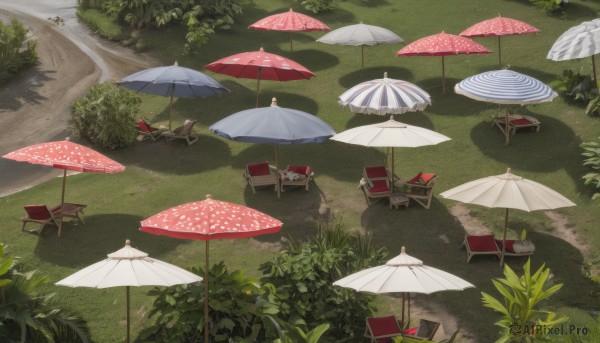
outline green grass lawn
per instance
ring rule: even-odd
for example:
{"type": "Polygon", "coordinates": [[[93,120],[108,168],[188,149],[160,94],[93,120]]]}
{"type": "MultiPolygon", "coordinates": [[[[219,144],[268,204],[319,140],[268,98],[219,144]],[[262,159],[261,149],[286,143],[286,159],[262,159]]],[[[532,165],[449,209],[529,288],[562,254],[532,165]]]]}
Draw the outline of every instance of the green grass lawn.
{"type": "MultiPolygon", "coordinates": [[[[455,83],[471,75],[498,68],[496,53],[485,56],[455,56],[446,58],[447,95],[441,95],[441,59],[437,57],[395,57],[402,44],[365,48],[365,71],[360,70],[360,47],[325,45],[314,41],[323,33],[294,33],[294,53],[290,53],[287,33],[251,31],[246,27],[262,17],[288,10],[291,4],[276,0],[261,0],[247,6],[231,31],[214,34],[198,56],[182,56],[183,30],[145,31],[142,36],[165,65],[177,60],[183,66],[198,69],[217,59],[240,52],[260,49],[288,57],[307,67],[318,75],[309,81],[261,82],[260,106],[268,106],[272,97],[277,97],[279,105],[316,114],[339,132],[351,127],[383,121],[383,117],[351,113],[337,104],[337,97],[347,89],[363,81],[387,76],[415,83],[431,93],[433,105],[422,112],[395,116],[398,121],[433,129],[453,139],[437,146],[396,150],[396,174],[408,178],[420,171],[437,173],[436,196],[429,211],[415,205],[398,211],[389,210],[383,201],[367,208],[362,193],[357,188],[363,165],[383,163],[386,151],[328,141],[322,144],[280,146],[280,164],[311,164],[317,176],[309,191],[293,190],[284,193],[279,201],[272,189],[260,189],[253,195],[241,174],[246,162],[274,160],[274,146],[230,142],[207,131],[208,126],[234,112],[254,107],[256,81],[211,74],[233,93],[197,100],[177,99],[173,111],[175,126],[187,119],[195,119],[199,141],[188,148],[183,142],[144,142],[127,149],[106,154],[127,166],[126,172],[113,175],[79,174],[68,178],[66,200],[88,204],[85,226],[66,224],[59,240],[53,230],[41,238],[19,232],[24,203],[58,203],[60,194],[59,178],[0,200],[0,231],[11,252],[30,268],[37,268],[57,281],[121,248],[128,237],[134,246],[154,257],[186,268],[203,264],[204,242],[173,239],[139,232],[139,221],[174,205],[204,199],[209,192],[215,199],[244,204],[283,220],[283,233],[241,240],[211,242],[211,261],[224,260],[229,267],[259,277],[257,266],[277,253],[277,243],[283,235],[311,236],[326,212],[341,218],[349,229],[368,232],[395,256],[406,245],[408,253],[431,265],[470,280],[478,288],[459,292],[414,296],[415,302],[429,312],[452,314],[465,337],[477,342],[493,342],[498,331],[493,324],[499,317],[481,304],[481,290],[495,294],[490,279],[503,275],[495,258],[477,257],[467,265],[465,253],[459,249],[465,232],[448,210],[456,203],[439,198],[438,193],[473,179],[504,173],[509,166],[514,173],[547,185],[577,203],[576,207],[556,211],[568,216],[568,226],[592,248],[588,262],[598,258],[600,212],[598,202],[591,203],[591,189],[583,185],[581,178],[588,170],[582,166],[580,143],[599,138],[600,120],[586,116],[583,107],[567,103],[560,96],[551,103],[513,109],[537,117],[542,123],[541,132],[516,133],[508,147],[499,131],[491,126],[491,116],[499,112],[499,106],[471,100],[450,91],[455,83]]],[[[591,73],[591,59],[557,63],[544,58],[555,39],[570,26],[598,17],[599,2],[572,0],[565,14],[549,17],[526,1],[502,0],[404,0],[346,0],[332,13],[313,15],[333,29],[361,21],[388,28],[404,38],[405,43],[443,31],[456,34],[475,23],[498,15],[523,20],[542,30],[537,35],[503,37],[502,59],[510,68],[549,83],[569,68],[591,73]]],[[[515,236],[525,228],[536,246],[532,269],[544,263],[552,270],[552,281],[566,285],[547,305],[589,310],[600,306],[593,284],[581,273],[585,258],[573,245],[551,235],[551,220],[542,212],[510,211],[510,236],[515,236]]],[[[57,293],[56,304],[78,311],[89,323],[94,342],[107,343],[125,340],[125,289],[71,289],[49,285],[44,290],[57,293]]],[[[153,322],[146,317],[153,299],[145,295],[148,289],[132,289],[132,336],[153,322]]],[[[143,110],[152,121],[167,124],[167,98],[144,96],[143,110]]],[[[499,234],[503,221],[503,210],[469,206],[473,214],[499,234]]],[[[381,296],[378,301],[381,314],[400,313],[396,297],[381,296]]],[[[476,40],[496,51],[496,38],[481,38],[476,40]]],[[[507,261],[516,270],[526,261],[512,258],[507,261]]]]}

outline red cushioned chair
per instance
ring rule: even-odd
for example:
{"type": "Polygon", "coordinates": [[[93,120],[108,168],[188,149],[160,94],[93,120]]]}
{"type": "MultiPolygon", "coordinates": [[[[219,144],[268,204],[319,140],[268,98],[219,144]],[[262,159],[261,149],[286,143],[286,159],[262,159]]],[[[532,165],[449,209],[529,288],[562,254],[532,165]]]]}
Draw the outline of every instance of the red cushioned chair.
{"type": "Polygon", "coordinates": [[[246,164],[246,168],[243,174],[251,188],[253,193],[255,193],[255,187],[259,186],[274,185],[274,189],[279,193],[279,184],[278,186],[279,179],[276,173],[275,168],[269,165],[268,161],[263,162],[246,164]]]}
{"type": "Polygon", "coordinates": [[[400,326],[394,315],[385,317],[374,317],[366,319],[366,326],[365,337],[370,338],[372,343],[392,343],[392,337],[402,336],[402,331],[400,326]]]}
{"type": "Polygon", "coordinates": [[[427,209],[431,208],[430,207],[433,196],[433,188],[437,180],[436,174],[432,173],[423,173],[419,172],[416,176],[409,180],[404,182],[402,194],[427,209]]]}
{"type": "MultiPolygon", "coordinates": [[[[50,209],[46,205],[35,204],[37,205],[30,205],[24,206],[27,216],[21,219],[23,223],[21,231],[23,231],[31,233],[42,234],[44,228],[47,224],[54,225],[58,227],[61,219],[61,206],[57,205],[50,209]],[[25,230],[25,226],[29,222],[40,224],[38,228],[30,230],[25,230]]],[[[64,203],[63,208],[64,210],[62,216],[63,218],[67,217],[77,219],[81,224],[85,225],[84,219],[79,215],[87,205],[68,203],[64,203]]],[[[60,238],[60,231],[59,236],[60,238]]]]}
{"type": "Polygon", "coordinates": [[[153,127],[149,124],[143,120],[139,120],[136,124],[138,128],[138,132],[143,138],[144,139],[151,139],[152,141],[156,141],[162,137],[162,133],[167,130],[166,129],[153,127]]]}
{"type": "Polygon", "coordinates": [[[363,170],[363,178],[361,179],[360,186],[364,192],[366,201],[369,206],[383,198],[389,198],[393,191],[390,181],[390,174],[385,166],[365,166],[363,170]]]}
{"type": "MultiPolygon", "coordinates": [[[[517,129],[532,127],[535,128],[536,132],[539,132],[541,124],[537,119],[531,116],[523,115],[512,114],[508,114],[508,128],[509,132],[513,135],[515,134],[517,129]]],[[[506,133],[506,116],[499,116],[493,120],[492,126],[496,126],[504,133],[506,133]]]]}
{"type": "Polygon", "coordinates": [[[464,240],[463,245],[466,249],[468,255],[467,258],[467,263],[469,263],[471,258],[475,255],[494,255],[500,258],[501,251],[496,242],[494,235],[466,235],[464,240]]]}
{"type": "Polygon", "coordinates": [[[310,166],[306,166],[288,165],[285,170],[280,171],[280,181],[281,191],[283,191],[283,186],[301,186],[305,187],[305,191],[309,191],[309,182],[314,179],[314,173],[310,166]]]}

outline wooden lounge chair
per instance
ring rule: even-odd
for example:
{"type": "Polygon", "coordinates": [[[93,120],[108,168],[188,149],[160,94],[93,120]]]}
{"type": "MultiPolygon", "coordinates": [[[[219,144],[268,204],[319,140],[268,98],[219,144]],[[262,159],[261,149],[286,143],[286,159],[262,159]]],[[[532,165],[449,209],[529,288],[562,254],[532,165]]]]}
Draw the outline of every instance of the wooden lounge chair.
{"type": "MultiPolygon", "coordinates": [[[[517,242],[517,240],[506,240],[506,246],[504,254],[504,256],[528,256],[533,255],[535,247],[534,248],[532,244],[532,249],[528,251],[519,251],[518,253],[514,247],[515,242],[517,242]]],[[[496,243],[500,251],[502,251],[503,241],[498,239],[495,239],[496,243]]]]}
{"type": "Polygon", "coordinates": [[[198,140],[198,137],[192,136],[192,129],[196,121],[194,120],[186,120],[183,125],[182,125],[172,130],[163,131],[161,135],[165,137],[167,141],[175,139],[184,139],[187,143],[189,147],[191,145],[198,140]]]}
{"type": "MultiPolygon", "coordinates": [[[[25,231],[31,233],[42,234],[44,227],[48,224],[59,227],[61,215],[61,206],[58,205],[50,209],[45,205],[35,204],[37,205],[30,205],[24,206],[27,216],[21,219],[23,223],[21,231],[25,231]],[[38,228],[30,230],[25,230],[25,226],[29,222],[40,224],[38,228]]],[[[63,207],[62,217],[73,218],[77,219],[81,224],[85,225],[85,222],[79,213],[83,213],[83,209],[88,205],[65,203],[64,202],[63,207]]],[[[60,238],[60,231],[58,235],[60,238]]]]}
{"type": "Polygon", "coordinates": [[[467,263],[469,263],[471,258],[475,255],[494,255],[500,258],[501,251],[496,242],[494,235],[490,234],[491,235],[466,235],[462,245],[466,248],[467,254],[467,263]]]}
{"type": "MultiPolygon", "coordinates": [[[[537,119],[531,116],[526,115],[508,114],[508,132],[513,135],[515,134],[517,129],[526,128],[535,128],[536,132],[539,132],[541,124],[537,119]]],[[[496,126],[506,135],[506,115],[495,117],[492,123],[492,126],[496,126]]]]}
{"type": "Polygon", "coordinates": [[[162,136],[162,133],[167,130],[163,128],[157,128],[153,127],[142,119],[138,121],[137,120],[136,124],[138,128],[138,132],[139,134],[142,138],[142,140],[149,139],[153,141],[155,141],[159,140],[162,136]]]}
{"type": "Polygon", "coordinates": [[[413,334],[408,334],[406,330],[404,337],[420,340],[432,340],[441,324],[441,323],[424,319],[421,319],[415,333],[413,334]]]}
{"type": "Polygon", "coordinates": [[[285,170],[279,171],[280,175],[280,183],[282,193],[283,191],[283,186],[303,186],[307,192],[309,188],[309,182],[314,179],[314,173],[310,166],[304,166],[288,165],[285,170]]]}
{"type": "Polygon", "coordinates": [[[402,336],[402,331],[400,326],[395,316],[388,316],[384,317],[372,317],[366,319],[366,326],[365,337],[370,338],[371,343],[388,343],[392,342],[392,337],[402,336]]]}
{"type": "Polygon", "coordinates": [[[255,187],[260,186],[274,185],[274,189],[278,192],[279,197],[280,186],[279,188],[279,178],[276,172],[276,168],[269,165],[268,161],[263,162],[253,163],[247,164],[243,175],[246,179],[251,188],[253,193],[255,193],[255,187]]]}
{"type": "Polygon", "coordinates": [[[408,198],[413,200],[426,209],[430,208],[433,195],[433,188],[437,179],[436,174],[430,173],[418,173],[415,177],[398,185],[402,187],[402,194],[408,198]]]}
{"type": "Polygon", "coordinates": [[[359,187],[363,190],[367,204],[369,206],[378,201],[384,198],[389,198],[393,191],[390,181],[390,174],[385,166],[381,165],[382,166],[365,166],[363,169],[363,177],[361,180],[359,187]]]}

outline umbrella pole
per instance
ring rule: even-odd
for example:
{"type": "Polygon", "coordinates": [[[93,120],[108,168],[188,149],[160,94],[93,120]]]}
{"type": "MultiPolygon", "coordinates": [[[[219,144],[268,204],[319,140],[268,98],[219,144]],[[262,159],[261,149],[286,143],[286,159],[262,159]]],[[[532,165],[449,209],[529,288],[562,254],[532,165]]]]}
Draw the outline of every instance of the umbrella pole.
{"type": "Polygon", "coordinates": [[[65,196],[66,182],[67,171],[65,168],[63,171],[62,189],[61,198],[59,222],[58,231],[58,237],[60,238],[61,235],[62,225],[64,217],[63,212],[64,214],[64,200],[65,196]]]}
{"type": "Polygon", "coordinates": [[[505,126],[504,130],[505,136],[505,145],[508,146],[509,144],[510,138],[509,131],[510,133],[509,124],[509,118],[508,120],[510,110],[509,107],[509,106],[506,107],[505,120],[505,126]]]}
{"type": "Polygon", "coordinates": [[[407,294],[403,292],[402,295],[402,306],[401,323],[401,335],[404,336],[405,318],[405,294],[407,294]]]}
{"type": "Polygon", "coordinates": [[[392,186],[391,184],[392,191],[394,190],[395,180],[395,173],[394,169],[395,165],[394,156],[394,147],[392,147],[391,149],[392,173],[391,178],[392,186]]]}
{"type": "Polygon", "coordinates": [[[277,190],[277,196],[279,200],[281,197],[281,179],[279,176],[279,144],[275,144],[275,160],[276,170],[277,182],[276,186],[277,190]]]}
{"type": "Polygon", "coordinates": [[[598,88],[598,83],[596,73],[596,68],[594,55],[592,55],[592,64],[593,72],[594,84],[595,88],[598,88]]]}
{"type": "Polygon", "coordinates": [[[256,91],[257,95],[256,96],[256,108],[258,108],[259,102],[260,83],[260,77],[261,69],[259,66],[258,70],[258,74],[257,87],[256,91]]]}
{"type": "Polygon", "coordinates": [[[364,45],[361,45],[361,75],[364,69],[364,45]]]}
{"type": "Polygon", "coordinates": [[[445,94],[445,63],[444,56],[442,56],[442,92],[444,96],[445,94]]]}
{"type": "Polygon", "coordinates": [[[499,61],[499,65],[500,69],[502,67],[501,58],[501,36],[498,36],[498,51],[499,61]]]}
{"type": "Polygon", "coordinates": [[[209,341],[209,310],[208,304],[209,298],[208,294],[209,280],[209,240],[205,240],[205,276],[204,299],[204,307],[205,323],[204,327],[205,335],[205,342],[208,343],[209,341]]]}
{"type": "Polygon", "coordinates": [[[507,230],[508,222],[508,214],[509,210],[510,209],[506,208],[505,213],[505,222],[503,235],[502,248],[500,260],[500,266],[503,266],[504,260],[505,251],[506,243],[507,230]]]}
{"type": "Polygon", "coordinates": [[[127,310],[126,308],[127,320],[127,331],[126,342],[129,343],[130,343],[130,287],[128,286],[126,286],[126,302],[127,310]]]}
{"type": "Polygon", "coordinates": [[[171,130],[172,126],[172,115],[173,97],[173,93],[170,98],[169,111],[169,130],[171,130]]]}
{"type": "Polygon", "coordinates": [[[292,33],[290,30],[289,34],[290,46],[290,51],[293,52],[293,48],[292,37],[292,33]]]}

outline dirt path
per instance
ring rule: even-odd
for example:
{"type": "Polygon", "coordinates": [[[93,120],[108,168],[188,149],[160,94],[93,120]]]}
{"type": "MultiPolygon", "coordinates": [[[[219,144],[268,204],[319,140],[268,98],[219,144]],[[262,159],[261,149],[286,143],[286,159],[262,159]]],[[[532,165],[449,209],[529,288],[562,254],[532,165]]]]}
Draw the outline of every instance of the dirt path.
{"type": "MultiPolygon", "coordinates": [[[[0,2],[0,19],[16,18],[28,28],[30,36],[38,42],[37,49],[40,64],[24,73],[0,88],[0,127],[2,131],[0,138],[0,155],[33,144],[48,141],[64,139],[70,135],[67,125],[71,104],[82,96],[94,84],[108,80],[116,80],[132,72],[157,64],[146,56],[137,55],[114,44],[100,40],[79,24],[75,16],[75,0],[14,0],[0,2]],[[64,19],[64,24],[60,25],[46,18],[57,16],[64,19]]],[[[52,177],[60,175],[58,171],[45,167],[28,165],[0,158],[0,197],[40,183],[52,177]]]]}

